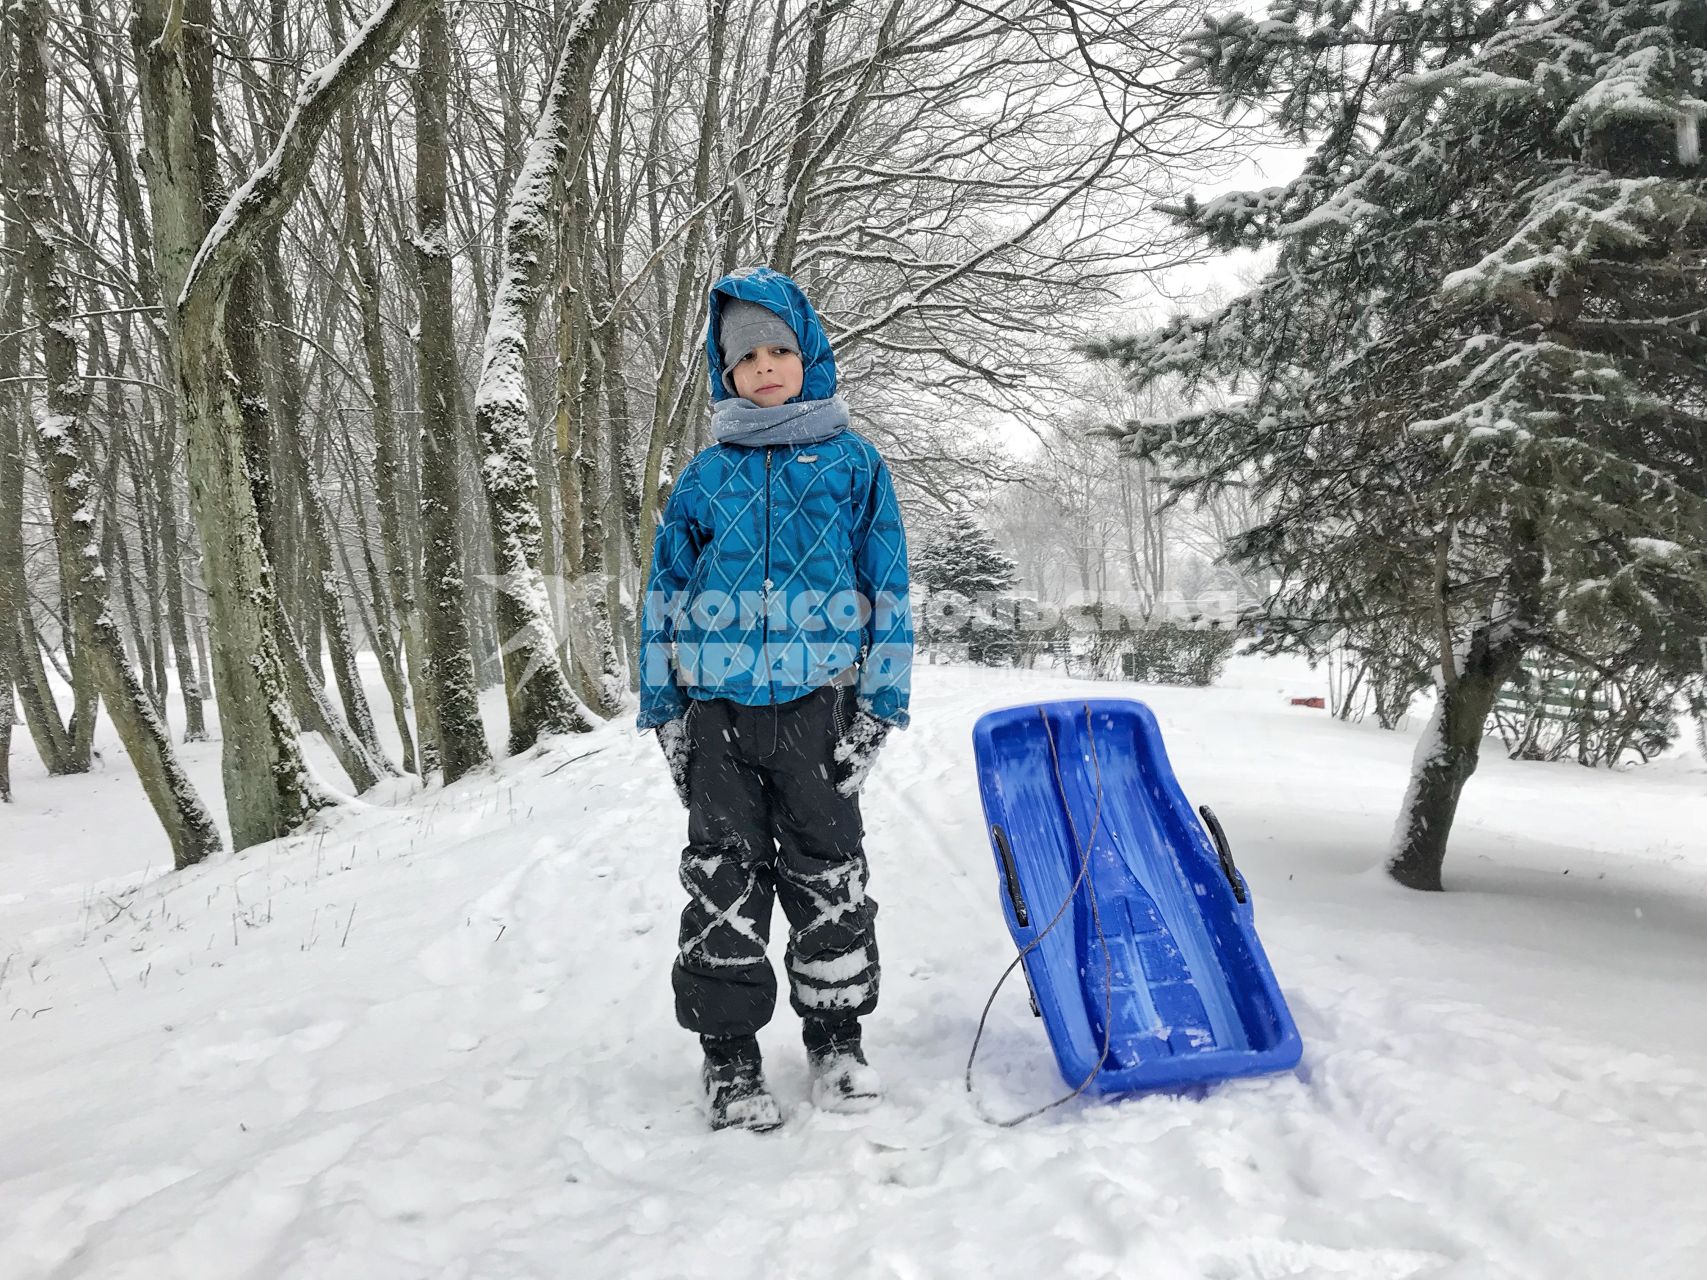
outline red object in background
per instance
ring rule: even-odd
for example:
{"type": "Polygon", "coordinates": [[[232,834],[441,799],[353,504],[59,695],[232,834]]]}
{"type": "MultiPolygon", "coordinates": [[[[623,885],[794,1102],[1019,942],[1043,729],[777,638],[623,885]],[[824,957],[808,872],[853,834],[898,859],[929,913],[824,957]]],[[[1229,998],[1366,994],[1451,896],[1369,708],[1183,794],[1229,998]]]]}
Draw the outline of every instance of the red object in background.
{"type": "Polygon", "coordinates": [[[1317,709],[1325,709],[1325,701],[1323,697],[1316,696],[1314,697],[1293,697],[1290,701],[1292,706],[1302,706],[1317,709]]]}

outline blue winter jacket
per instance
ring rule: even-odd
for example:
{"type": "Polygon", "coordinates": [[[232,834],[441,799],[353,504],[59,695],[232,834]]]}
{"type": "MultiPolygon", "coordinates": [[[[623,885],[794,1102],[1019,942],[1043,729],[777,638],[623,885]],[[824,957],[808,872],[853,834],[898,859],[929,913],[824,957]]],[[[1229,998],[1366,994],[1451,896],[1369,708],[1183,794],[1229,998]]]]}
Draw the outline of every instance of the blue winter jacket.
{"type": "MultiPolygon", "coordinates": [[[[907,727],[913,643],[905,533],[889,470],[871,441],[846,428],[814,443],[750,447],[717,443],[694,455],[675,482],[656,533],[650,577],[642,612],[639,729],[645,730],[685,713],[688,699],[726,698],[747,705],[779,704],[806,695],[857,664],[858,706],[895,727],[907,727]]],[[[836,363],[817,315],[795,282],[775,271],[761,269],[723,278],[712,289],[706,342],[713,401],[727,398],[717,337],[722,302],[734,296],[764,305],[789,322],[799,341],[804,367],[803,392],[792,401],[828,399],[836,392],[836,363]]]]}

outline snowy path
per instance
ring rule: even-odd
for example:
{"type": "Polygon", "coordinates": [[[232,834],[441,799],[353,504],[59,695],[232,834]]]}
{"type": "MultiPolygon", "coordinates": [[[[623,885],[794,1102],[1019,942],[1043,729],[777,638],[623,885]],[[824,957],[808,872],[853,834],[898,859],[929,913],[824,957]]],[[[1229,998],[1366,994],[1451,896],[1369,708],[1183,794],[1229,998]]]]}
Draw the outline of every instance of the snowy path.
{"type": "MultiPolygon", "coordinates": [[[[450,788],[340,813],[325,829],[176,877],[142,873],[155,833],[115,767],[75,821],[92,780],[48,780],[20,768],[18,813],[0,816],[0,1056],[0,1277],[215,1277],[1103,1277],[1264,1280],[1286,1277],[1700,1277],[1707,1240],[1707,1000],[1707,774],[1689,758],[1620,776],[1489,759],[1468,795],[1446,896],[1410,895],[1376,875],[1412,743],[1284,705],[1308,673],[1250,661],[1215,691],[1133,689],[1036,675],[921,667],[911,730],[893,737],[866,793],[885,988],[868,1040],[891,1097],[876,1113],[842,1118],[811,1110],[793,1016],[784,1007],[765,1036],[770,1076],[790,1117],[779,1135],[708,1134],[694,1103],[696,1053],[671,1016],[668,971],[681,895],[673,874],[685,824],[653,745],[622,722],[450,788]],[[960,1083],[978,1008],[1009,955],[970,767],[970,725],[984,709],[1038,698],[1136,691],[1156,709],[1186,793],[1221,812],[1254,890],[1260,929],[1307,1043],[1297,1073],[1220,1087],[1204,1096],[1071,1105],[1013,1132],[983,1123],[960,1083]]],[[[998,1116],[1029,1109],[1062,1087],[1019,984],[999,1002],[980,1063],[981,1104],[998,1116]]]]}

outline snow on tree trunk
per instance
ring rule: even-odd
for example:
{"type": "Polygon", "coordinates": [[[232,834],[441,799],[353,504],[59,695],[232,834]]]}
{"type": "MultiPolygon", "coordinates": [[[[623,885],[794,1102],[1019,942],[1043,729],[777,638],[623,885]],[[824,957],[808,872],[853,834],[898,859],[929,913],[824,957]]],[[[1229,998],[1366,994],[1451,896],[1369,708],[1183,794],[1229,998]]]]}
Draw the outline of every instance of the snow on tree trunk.
{"type": "Polygon", "coordinates": [[[1409,784],[1396,824],[1386,871],[1398,882],[1413,889],[1436,891],[1443,889],[1442,874],[1448,841],[1462,789],[1476,768],[1487,721],[1501,687],[1518,671],[1524,648],[1509,624],[1484,624],[1475,631],[1454,679],[1442,683],[1435,709],[1417,744],[1409,784]]]}
{"type": "Polygon", "coordinates": [[[79,374],[72,295],[60,267],[47,129],[47,13],[45,0],[26,0],[21,13],[18,114],[22,183],[16,200],[25,222],[26,266],[42,335],[47,413],[36,422],[37,445],[49,499],[61,573],[80,657],[91,670],[126,751],[167,834],[177,868],[190,866],[222,848],[218,828],[176,759],[168,731],[126,661],[121,634],[111,612],[95,532],[96,487],[84,461],[90,452],[85,436],[86,389],[79,374]]]}
{"type": "Polygon", "coordinates": [[[321,604],[321,615],[346,727],[361,747],[371,769],[383,776],[395,776],[397,771],[380,746],[371,711],[360,677],[338,577],[333,565],[333,534],[320,491],[314,484],[298,441],[297,449],[300,477],[321,604]]]}
{"type": "Polygon", "coordinates": [[[275,621],[279,654],[283,664],[291,705],[301,722],[322,735],[358,793],[374,787],[383,776],[393,776],[395,772],[383,758],[376,758],[358,738],[331,700],[290,621],[281,610],[275,621]]]}
{"type": "Polygon", "coordinates": [[[325,800],[314,793],[301,757],[288,677],[275,628],[277,601],[273,570],[264,545],[244,436],[242,413],[233,388],[227,353],[212,316],[199,308],[185,314],[180,359],[180,412],[187,430],[193,510],[203,541],[208,615],[223,745],[222,759],[229,823],[238,850],[290,833],[325,800]]]}
{"type": "MultiPolygon", "coordinates": [[[[355,270],[353,283],[361,321],[361,341],[372,394],[375,445],[374,472],[390,607],[399,627],[408,670],[408,695],[412,695],[419,755],[414,764],[415,772],[426,778],[437,766],[437,733],[425,670],[424,639],[416,600],[412,560],[403,538],[401,496],[403,470],[398,441],[391,371],[383,339],[379,273],[369,236],[361,192],[362,165],[353,106],[346,102],[339,117],[340,157],[345,224],[355,270]]],[[[328,24],[335,40],[343,41],[342,0],[328,0],[328,24]]],[[[407,763],[410,737],[405,708],[399,698],[396,710],[407,763]]]]}
{"type": "MultiPolygon", "coordinates": [[[[9,768],[11,744],[16,713],[12,687],[19,681],[17,656],[19,603],[23,597],[23,551],[22,538],[23,452],[19,424],[22,416],[23,384],[19,381],[22,366],[24,283],[22,272],[10,270],[0,302],[0,802],[12,800],[9,768]]],[[[18,186],[12,171],[17,151],[13,137],[15,76],[0,76],[0,220],[4,254],[9,261],[17,261],[22,251],[22,219],[11,212],[12,193],[18,186]]],[[[12,64],[11,30],[0,28],[0,63],[12,64]]]]}
{"type": "MultiPolygon", "coordinates": [[[[655,535],[668,494],[669,475],[676,471],[675,454],[680,447],[685,419],[677,409],[677,381],[685,376],[689,387],[695,383],[691,370],[697,365],[697,343],[690,347],[684,342],[689,319],[703,303],[704,290],[699,275],[701,250],[706,236],[706,219],[700,216],[689,227],[668,313],[668,324],[641,481],[641,497],[635,533],[635,563],[641,568],[640,599],[646,598],[655,535]]],[[[722,110],[723,66],[728,26],[728,0],[712,0],[707,10],[706,82],[699,108],[699,125],[691,198],[695,208],[704,206],[710,188],[711,162],[717,139],[717,122],[722,110]]],[[[630,635],[629,642],[637,649],[638,636],[630,635]]]]}
{"type": "Polygon", "coordinates": [[[627,391],[621,372],[625,357],[622,328],[612,306],[612,320],[600,345],[607,419],[606,454],[611,460],[605,506],[610,515],[602,557],[605,588],[601,613],[603,628],[600,646],[592,656],[600,666],[598,686],[605,696],[600,710],[614,715],[632,684],[638,685],[638,646],[623,635],[623,554],[629,539],[628,521],[639,497],[627,483],[633,472],[631,425],[626,401],[627,391]]]}
{"type": "Polygon", "coordinates": [[[340,585],[334,566],[334,536],[303,440],[301,404],[302,375],[296,349],[297,321],[275,234],[267,238],[262,254],[263,274],[274,314],[280,376],[274,380],[282,413],[283,447],[276,452],[285,458],[306,524],[309,570],[343,711],[344,729],[360,745],[367,771],[390,777],[397,773],[381,748],[357,667],[340,585]]]}
{"type": "MultiPolygon", "coordinates": [[[[606,202],[596,208],[590,196],[589,172],[592,166],[593,114],[584,74],[564,108],[561,139],[577,162],[562,179],[564,201],[558,227],[558,351],[555,406],[556,471],[562,532],[560,572],[568,585],[562,596],[571,688],[598,716],[614,715],[629,687],[619,659],[606,586],[605,505],[609,497],[598,481],[604,446],[593,406],[603,401],[603,385],[597,372],[602,359],[610,357],[616,324],[608,314],[601,322],[594,319],[591,294],[600,272],[595,231],[601,217],[617,219],[610,187],[621,181],[606,157],[606,202]]],[[[622,118],[624,79],[614,73],[607,95],[612,120],[622,118]]],[[[615,130],[608,145],[617,146],[615,130]]]]}
{"type": "Polygon", "coordinates": [[[166,596],[166,617],[186,720],[184,739],[185,743],[205,741],[208,737],[202,706],[202,693],[195,665],[184,605],[185,586],[182,563],[183,548],[178,525],[178,510],[174,489],[175,469],[159,465],[155,479],[166,596]]]}
{"type": "Polygon", "coordinates": [[[603,715],[614,715],[627,691],[627,678],[618,651],[609,569],[618,551],[612,526],[620,522],[620,497],[617,456],[608,428],[602,439],[597,429],[600,407],[606,404],[607,344],[614,336],[605,330],[585,341],[581,383],[570,410],[580,442],[576,480],[581,512],[577,538],[578,556],[570,560],[571,586],[566,603],[570,621],[572,675],[578,689],[584,689],[590,705],[603,715]]]}
{"type": "MultiPolygon", "coordinates": [[[[580,346],[585,355],[577,434],[583,440],[582,459],[603,459],[602,485],[596,467],[580,469],[584,513],[593,517],[582,524],[579,565],[574,565],[577,603],[569,612],[574,627],[570,649],[572,682],[597,714],[614,717],[638,676],[638,661],[624,663],[622,625],[622,574],[631,496],[637,508],[640,498],[637,485],[631,488],[632,460],[624,378],[623,305],[617,286],[621,273],[618,262],[609,258],[615,243],[607,238],[601,256],[606,258],[600,270],[581,270],[584,285],[576,294],[585,301],[573,314],[588,326],[580,346]],[[593,428],[602,411],[603,435],[593,428]],[[595,297],[599,319],[593,322],[595,297]]],[[[599,217],[618,224],[628,216],[621,202],[625,186],[620,129],[608,130],[599,217]]],[[[608,91],[610,118],[621,119],[627,102],[628,80],[616,67],[608,91]]],[[[590,104],[582,104],[570,129],[571,146],[586,148],[590,104]]],[[[575,196],[583,198],[586,172],[575,196]]],[[[584,256],[590,250],[590,241],[582,240],[584,256]]]]}
{"type": "Polygon", "coordinates": [[[550,233],[552,194],[567,146],[568,114],[577,97],[586,97],[592,68],[627,5],[616,0],[600,0],[576,11],[571,20],[506,213],[502,272],[487,327],[481,374],[475,400],[476,424],[483,453],[481,472],[491,521],[498,592],[496,604],[510,713],[509,750],[523,751],[542,734],[589,731],[594,719],[570,688],[557,657],[557,645],[539,566],[541,534],[526,387],[527,315],[537,299],[550,233]]]}
{"type": "Polygon", "coordinates": [[[146,161],[168,335],[174,342],[182,414],[188,434],[192,504],[204,552],[210,629],[223,732],[226,796],[234,843],[240,848],[287,833],[323,802],[303,769],[284,663],[273,628],[277,591],[259,527],[242,436],[242,416],[230,384],[225,335],[225,309],[235,275],[261,236],[277,225],[307,178],[314,148],[343,103],[394,49],[422,12],[428,0],[383,0],[346,47],[304,83],[273,151],[231,198],[204,236],[203,198],[218,180],[209,137],[213,121],[198,117],[198,105],[208,100],[210,6],[202,0],[141,0],[133,29],[147,140],[146,161]]]}
{"type": "MultiPolygon", "coordinates": [[[[23,565],[21,536],[23,459],[18,427],[17,398],[5,381],[16,376],[16,359],[0,354],[0,514],[0,577],[0,801],[11,802],[10,751],[16,714],[14,697],[17,633],[16,623],[23,565]]],[[[20,334],[22,309],[0,302],[0,327],[8,334],[20,334]]],[[[15,275],[9,292],[21,294],[21,275],[15,275]]],[[[0,338],[0,345],[15,348],[22,338],[0,338]]],[[[6,118],[11,106],[0,97],[0,121],[6,118]]]]}
{"type": "MultiPolygon", "coordinates": [[[[21,605],[14,619],[16,628],[13,651],[14,677],[25,719],[48,777],[88,772],[90,761],[85,757],[80,757],[71,730],[62,720],[49,683],[38,646],[38,640],[27,609],[21,605]]],[[[18,563],[21,569],[21,551],[18,563]]]]}
{"type": "Polygon", "coordinates": [[[420,288],[417,357],[422,419],[421,492],[428,680],[437,718],[439,755],[445,783],[451,782],[490,760],[480,714],[465,602],[458,481],[458,387],[454,345],[452,279],[446,221],[447,115],[450,63],[449,35],[442,7],[433,4],[421,22],[419,68],[415,78],[416,142],[416,231],[414,244],[420,288]]]}

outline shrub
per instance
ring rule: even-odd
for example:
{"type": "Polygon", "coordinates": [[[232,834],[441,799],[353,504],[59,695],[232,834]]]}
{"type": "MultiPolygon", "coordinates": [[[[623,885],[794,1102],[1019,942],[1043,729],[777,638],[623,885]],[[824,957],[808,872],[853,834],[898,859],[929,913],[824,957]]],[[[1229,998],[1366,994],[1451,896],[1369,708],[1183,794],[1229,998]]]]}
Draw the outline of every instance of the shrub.
{"type": "Polygon", "coordinates": [[[1197,630],[1170,621],[1125,635],[1120,655],[1121,678],[1141,682],[1205,687],[1214,683],[1223,673],[1227,662],[1237,644],[1237,637],[1232,629],[1216,625],[1197,630]]]}

